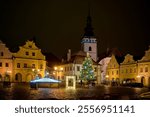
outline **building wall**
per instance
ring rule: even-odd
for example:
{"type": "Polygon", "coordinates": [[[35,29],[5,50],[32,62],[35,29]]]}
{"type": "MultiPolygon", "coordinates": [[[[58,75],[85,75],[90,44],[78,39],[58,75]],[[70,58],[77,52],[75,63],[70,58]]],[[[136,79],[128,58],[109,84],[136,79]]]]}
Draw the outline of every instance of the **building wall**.
{"type": "Polygon", "coordinates": [[[45,72],[46,64],[45,57],[41,52],[41,50],[37,47],[33,41],[27,41],[25,45],[24,46],[20,46],[20,48],[18,52],[17,53],[13,53],[13,71],[14,69],[13,76],[13,81],[16,82],[28,82],[33,79],[34,79],[37,74],[39,77],[43,77],[45,76],[45,72]]]}
{"type": "Polygon", "coordinates": [[[0,82],[3,81],[7,80],[12,81],[12,54],[6,46],[1,40],[0,42],[0,82]]]}
{"type": "Polygon", "coordinates": [[[119,82],[120,81],[119,76],[119,65],[114,55],[112,55],[110,62],[109,61],[108,66],[106,71],[107,71],[106,79],[110,81],[108,82],[114,82],[115,81],[119,82]]]}
{"type": "Polygon", "coordinates": [[[101,82],[103,83],[106,79],[106,74],[107,76],[106,72],[109,61],[110,63],[111,57],[105,57],[107,58],[103,58],[99,63],[101,67],[100,72],[101,70],[101,82]]]}
{"type": "Polygon", "coordinates": [[[124,57],[126,58],[124,60],[120,65],[120,77],[122,81],[135,82],[136,82],[137,78],[137,62],[134,60],[132,55],[128,54],[124,57]]]}
{"type": "Polygon", "coordinates": [[[84,52],[88,52],[93,60],[96,61],[97,61],[97,43],[96,38],[83,38],[81,44],[82,42],[82,47],[84,52]]]}

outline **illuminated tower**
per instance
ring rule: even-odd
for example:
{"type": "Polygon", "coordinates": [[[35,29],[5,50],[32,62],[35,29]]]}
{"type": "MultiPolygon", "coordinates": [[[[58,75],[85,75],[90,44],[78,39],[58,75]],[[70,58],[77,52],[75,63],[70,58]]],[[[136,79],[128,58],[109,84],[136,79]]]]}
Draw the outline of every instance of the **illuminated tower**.
{"type": "Polygon", "coordinates": [[[97,41],[94,35],[92,24],[92,20],[90,15],[90,11],[89,9],[89,13],[87,17],[87,21],[86,26],[84,30],[85,32],[81,41],[81,47],[84,52],[88,52],[93,60],[96,61],[97,61],[97,41]]]}

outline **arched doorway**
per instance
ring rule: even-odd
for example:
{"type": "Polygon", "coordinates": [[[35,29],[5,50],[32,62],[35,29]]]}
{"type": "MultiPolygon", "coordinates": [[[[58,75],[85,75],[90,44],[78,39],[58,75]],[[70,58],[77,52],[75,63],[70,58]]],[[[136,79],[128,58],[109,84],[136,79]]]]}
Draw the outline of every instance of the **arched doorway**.
{"type": "Polygon", "coordinates": [[[145,81],[145,77],[142,77],[141,80],[141,85],[142,83],[144,87],[145,81]]]}
{"type": "Polygon", "coordinates": [[[17,73],[15,76],[15,81],[18,82],[22,82],[22,74],[21,73],[17,73]]]}
{"type": "Polygon", "coordinates": [[[0,73],[0,82],[4,81],[2,79],[2,75],[0,73]]]}
{"type": "Polygon", "coordinates": [[[26,82],[29,82],[34,79],[32,74],[30,73],[26,75],[26,82]]]}

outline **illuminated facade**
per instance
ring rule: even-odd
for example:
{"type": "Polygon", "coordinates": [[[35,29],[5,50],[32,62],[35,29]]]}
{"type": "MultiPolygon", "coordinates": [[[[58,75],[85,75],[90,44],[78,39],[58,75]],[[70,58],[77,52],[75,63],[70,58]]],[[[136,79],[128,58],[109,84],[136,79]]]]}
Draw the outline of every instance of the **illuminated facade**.
{"type": "Polygon", "coordinates": [[[13,81],[16,82],[27,82],[31,81],[37,74],[40,77],[44,77],[45,75],[45,69],[46,65],[45,56],[42,54],[41,49],[38,48],[33,41],[30,41],[28,40],[25,45],[19,47],[19,51],[15,53],[13,53],[13,79],[14,77],[13,81]]]}
{"type": "Polygon", "coordinates": [[[106,79],[108,79],[111,83],[113,79],[116,80],[117,80],[117,77],[120,83],[128,83],[135,82],[140,83],[147,87],[150,87],[150,45],[149,48],[146,52],[145,50],[145,55],[143,56],[141,60],[137,60],[137,61],[133,59],[133,56],[129,54],[126,55],[123,61],[119,64],[117,61],[116,57],[113,55],[109,63],[108,64],[107,68],[106,79]]]}
{"type": "Polygon", "coordinates": [[[0,82],[5,81],[12,81],[12,54],[3,42],[0,40],[0,82]]]}
{"type": "Polygon", "coordinates": [[[124,60],[120,65],[120,76],[122,83],[123,81],[126,82],[136,82],[137,78],[136,80],[137,74],[137,62],[134,60],[132,55],[128,54],[124,57],[126,58],[124,60]]]}
{"type": "Polygon", "coordinates": [[[104,77],[106,77],[106,81],[113,82],[118,82],[119,83],[120,82],[119,75],[119,65],[115,57],[115,55],[112,55],[107,67],[106,74],[108,74],[104,77]]]}
{"type": "Polygon", "coordinates": [[[149,48],[146,52],[145,50],[145,54],[140,61],[139,59],[138,61],[138,68],[137,81],[143,83],[145,87],[146,86],[150,86],[150,45],[149,48]]]}

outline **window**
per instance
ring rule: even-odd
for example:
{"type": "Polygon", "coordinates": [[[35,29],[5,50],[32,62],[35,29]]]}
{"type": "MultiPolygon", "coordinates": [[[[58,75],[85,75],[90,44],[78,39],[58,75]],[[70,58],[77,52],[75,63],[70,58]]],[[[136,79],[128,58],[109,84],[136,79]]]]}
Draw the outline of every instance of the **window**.
{"type": "Polygon", "coordinates": [[[148,72],[148,67],[145,67],[145,72],[148,72]]]}
{"type": "Polygon", "coordinates": [[[4,54],[5,53],[1,52],[1,56],[4,56],[4,54]]]}
{"type": "Polygon", "coordinates": [[[80,66],[77,66],[77,71],[80,71],[80,66]]]}
{"type": "Polygon", "coordinates": [[[0,67],[2,67],[2,62],[0,62],[0,67]]]}
{"type": "Polygon", "coordinates": [[[126,69],[126,73],[128,73],[128,69],[126,69]]]}
{"type": "Polygon", "coordinates": [[[114,71],[112,71],[112,75],[114,75],[114,71]]]}
{"type": "Polygon", "coordinates": [[[132,73],[132,69],[130,67],[130,73],[132,73]]]}
{"type": "Polygon", "coordinates": [[[26,52],[26,55],[29,55],[29,52],[26,52]]]}
{"type": "Polygon", "coordinates": [[[72,71],[72,67],[70,67],[70,71],[72,71]]]}
{"type": "Polygon", "coordinates": [[[32,64],[32,68],[35,68],[35,64],[32,64]]]}
{"type": "Polygon", "coordinates": [[[36,53],[32,52],[32,56],[35,56],[35,54],[36,53]]]}
{"type": "Polygon", "coordinates": [[[140,68],[140,72],[143,72],[143,68],[140,68]]]}
{"type": "Polygon", "coordinates": [[[136,73],[136,68],[134,68],[134,73],[136,73]]]}
{"type": "Polygon", "coordinates": [[[20,63],[17,63],[17,68],[20,68],[20,63]]]}
{"type": "Polygon", "coordinates": [[[27,68],[27,64],[25,62],[24,64],[24,68],[27,68]]]}
{"type": "Polygon", "coordinates": [[[116,72],[117,76],[118,74],[118,69],[116,72]]]}
{"type": "Polygon", "coordinates": [[[91,45],[89,48],[89,51],[92,51],[91,45]]]}
{"type": "Polygon", "coordinates": [[[9,67],[9,64],[7,63],[6,62],[5,67],[9,67]]]}
{"type": "Polygon", "coordinates": [[[41,63],[40,68],[41,69],[43,69],[43,65],[41,63]]]}

